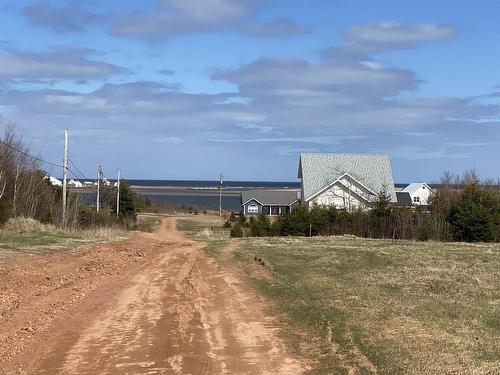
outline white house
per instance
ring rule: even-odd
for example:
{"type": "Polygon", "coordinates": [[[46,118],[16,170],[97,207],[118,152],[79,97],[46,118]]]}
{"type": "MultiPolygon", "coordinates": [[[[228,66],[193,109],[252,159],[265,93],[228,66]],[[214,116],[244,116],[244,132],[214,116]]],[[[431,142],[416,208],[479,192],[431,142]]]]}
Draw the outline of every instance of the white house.
{"type": "Polygon", "coordinates": [[[70,179],[68,183],[68,185],[76,188],[80,188],[84,186],[83,185],[79,180],[70,179]]]}
{"type": "Polygon", "coordinates": [[[384,154],[319,153],[301,153],[299,163],[298,176],[301,180],[301,202],[310,208],[313,204],[324,205],[331,205],[351,211],[358,209],[364,210],[369,208],[380,192],[385,192],[389,197],[391,202],[397,202],[394,186],[389,156],[384,154]]]}
{"type": "Polygon", "coordinates": [[[61,181],[58,179],[54,177],[50,176],[45,176],[45,179],[49,179],[50,183],[54,186],[62,186],[62,181],[61,181]]]}
{"type": "Polygon", "coordinates": [[[430,203],[429,199],[434,193],[432,189],[426,183],[420,182],[422,183],[412,183],[401,191],[409,193],[413,204],[416,205],[429,205],[430,203]]]}

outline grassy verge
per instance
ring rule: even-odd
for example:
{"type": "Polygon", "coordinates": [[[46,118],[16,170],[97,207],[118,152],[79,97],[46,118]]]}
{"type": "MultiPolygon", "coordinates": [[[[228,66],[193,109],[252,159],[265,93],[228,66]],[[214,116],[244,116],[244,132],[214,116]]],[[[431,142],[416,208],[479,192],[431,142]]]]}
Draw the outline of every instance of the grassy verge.
{"type": "Polygon", "coordinates": [[[29,254],[37,254],[49,251],[72,249],[79,245],[88,243],[104,241],[112,241],[124,239],[130,237],[130,232],[117,228],[99,228],[72,230],[63,230],[52,225],[44,224],[31,219],[21,218],[16,218],[8,221],[0,230],[0,258],[3,258],[14,255],[29,254]]]}
{"type": "Polygon", "coordinates": [[[159,214],[141,213],[137,215],[136,230],[144,232],[151,232],[149,233],[156,231],[160,226],[162,218],[163,220],[164,215],[159,214]]]}
{"type": "Polygon", "coordinates": [[[193,216],[188,219],[180,220],[177,225],[179,230],[185,232],[188,237],[194,240],[202,241],[206,243],[206,245],[203,249],[208,256],[216,258],[222,253],[222,249],[229,243],[229,234],[228,230],[223,229],[221,225],[221,219],[217,216],[193,216]]]}
{"type": "Polygon", "coordinates": [[[500,367],[500,245],[475,245],[451,243],[429,243],[402,241],[392,245],[390,241],[337,237],[332,238],[252,238],[239,240],[239,248],[234,255],[254,281],[257,288],[274,301],[287,342],[296,354],[309,358],[315,364],[312,373],[323,374],[339,373],[418,374],[494,374],[500,367]],[[254,271],[261,266],[254,261],[261,258],[267,270],[266,274],[254,271]]]}

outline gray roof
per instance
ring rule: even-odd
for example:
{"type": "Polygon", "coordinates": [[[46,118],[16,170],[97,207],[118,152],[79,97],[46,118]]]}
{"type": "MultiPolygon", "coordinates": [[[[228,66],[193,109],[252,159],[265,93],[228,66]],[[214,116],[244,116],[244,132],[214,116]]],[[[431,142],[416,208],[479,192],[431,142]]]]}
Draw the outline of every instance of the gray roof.
{"type": "Polygon", "coordinates": [[[399,191],[401,192],[396,192],[397,199],[397,203],[398,205],[407,206],[412,206],[413,204],[410,194],[410,193],[403,191],[399,191]]]}
{"type": "Polygon", "coordinates": [[[385,154],[366,154],[344,153],[301,153],[299,164],[298,177],[302,179],[302,184],[304,200],[308,200],[315,194],[324,189],[340,177],[346,173],[357,181],[377,194],[384,190],[391,198],[391,202],[396,202],[396,197],[389,156],[385,154]]]}
{"type": "Polygon", "coordinates": [[[411,183],[401,191],[406,192],[410,193],[408,194],[412,194],[416,191],[424,186],[432,191],[432,190],[426,183],[421,182],[417,183],[411,183]]]}
{"type": "Polygon", "coordinates": [[[258,190],[254,190],[242,191],[241,194],[242,203],[245,203],[252,199],[256,200],[263,205],[290,205],[295,202],[298,198],[298,190],[277,190],[262,189],[258,190]]]}

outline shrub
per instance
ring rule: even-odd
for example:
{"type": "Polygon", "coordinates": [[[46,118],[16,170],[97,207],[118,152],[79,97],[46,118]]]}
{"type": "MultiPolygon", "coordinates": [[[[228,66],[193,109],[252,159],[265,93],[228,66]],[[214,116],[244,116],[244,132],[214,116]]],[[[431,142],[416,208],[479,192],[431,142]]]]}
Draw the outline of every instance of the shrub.
{"type": "Polygon", "coordinates": [[[330,224],[330,219],[329,210],[325,207],[314,205],[309,214],[311,234],[314,235],[324,235],[329,234],[330,224]]]}
{"type": "Polygon", "coordinates": [[[467,186],[464,189],[453,202],[449,211],[448,220],[450,224],[454,239],[461,241],[469,241],[473,242],[482,241],[489,242],[497,240],[498,230],[500,223],[500,203],[498,194],[493,189],[486,187],[482,187],[476,183],[472,183],[467,186]]]}
{"type": "Polygon", "coordinates": [[[237,221],[233,226],[230,231],[230,237],[240,238],[243,237],[243,230],[241,226],[237,221]]]}
{"type": "Polygon", "coordinates": [[[3,225],[2,230],[4,233],[21,234],[45,233],[52,234],[56,234],[57,230],[54,225],[44,224],[37,220],[31,218],[21,217],[7,219],[9,220],[3,225]]]}
{"type": "Polygon", "coordinates": [[[267,236],[271,234],[271,224],[269,219],[267,215],[261,214],[256,217],[252,216],[249,221],[250,236],[256,237],[260,237],[267,236]]]}
{"type": "Polygon", "coordinates": [[[305,236],[309,235],[310,223],[310,214],[308,209],[301,205],[297,205],[299,206],[294,207],[290,213],[283,215],[279,217],[281,229],[281,235],[288,236],[305,236]]]}

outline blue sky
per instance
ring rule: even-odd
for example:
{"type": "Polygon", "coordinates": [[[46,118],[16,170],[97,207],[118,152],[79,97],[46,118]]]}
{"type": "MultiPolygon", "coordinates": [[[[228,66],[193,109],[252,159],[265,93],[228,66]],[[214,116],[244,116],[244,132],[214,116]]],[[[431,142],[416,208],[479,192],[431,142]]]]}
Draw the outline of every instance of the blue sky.
{"type": "Polygon", "coordinates": [[[185,179],[216,179],[220,171],[230,180],[295,180],[299,152],[379,152],[390,154],[395,182],[438,181],[444,171],[459,173],[474,167],[482,177],[498,178],[500,174],[500,49],[498,45],[500,1],[395,1],[203,0],[83,1],[0,1],[0,114],[15,123],[34,152],[51,161],[61,160],[63,128],[70,128],[70,155],[86,176],[93,176],[100,160],[110,176],[120,166],[128,178],[185,179]]]}

